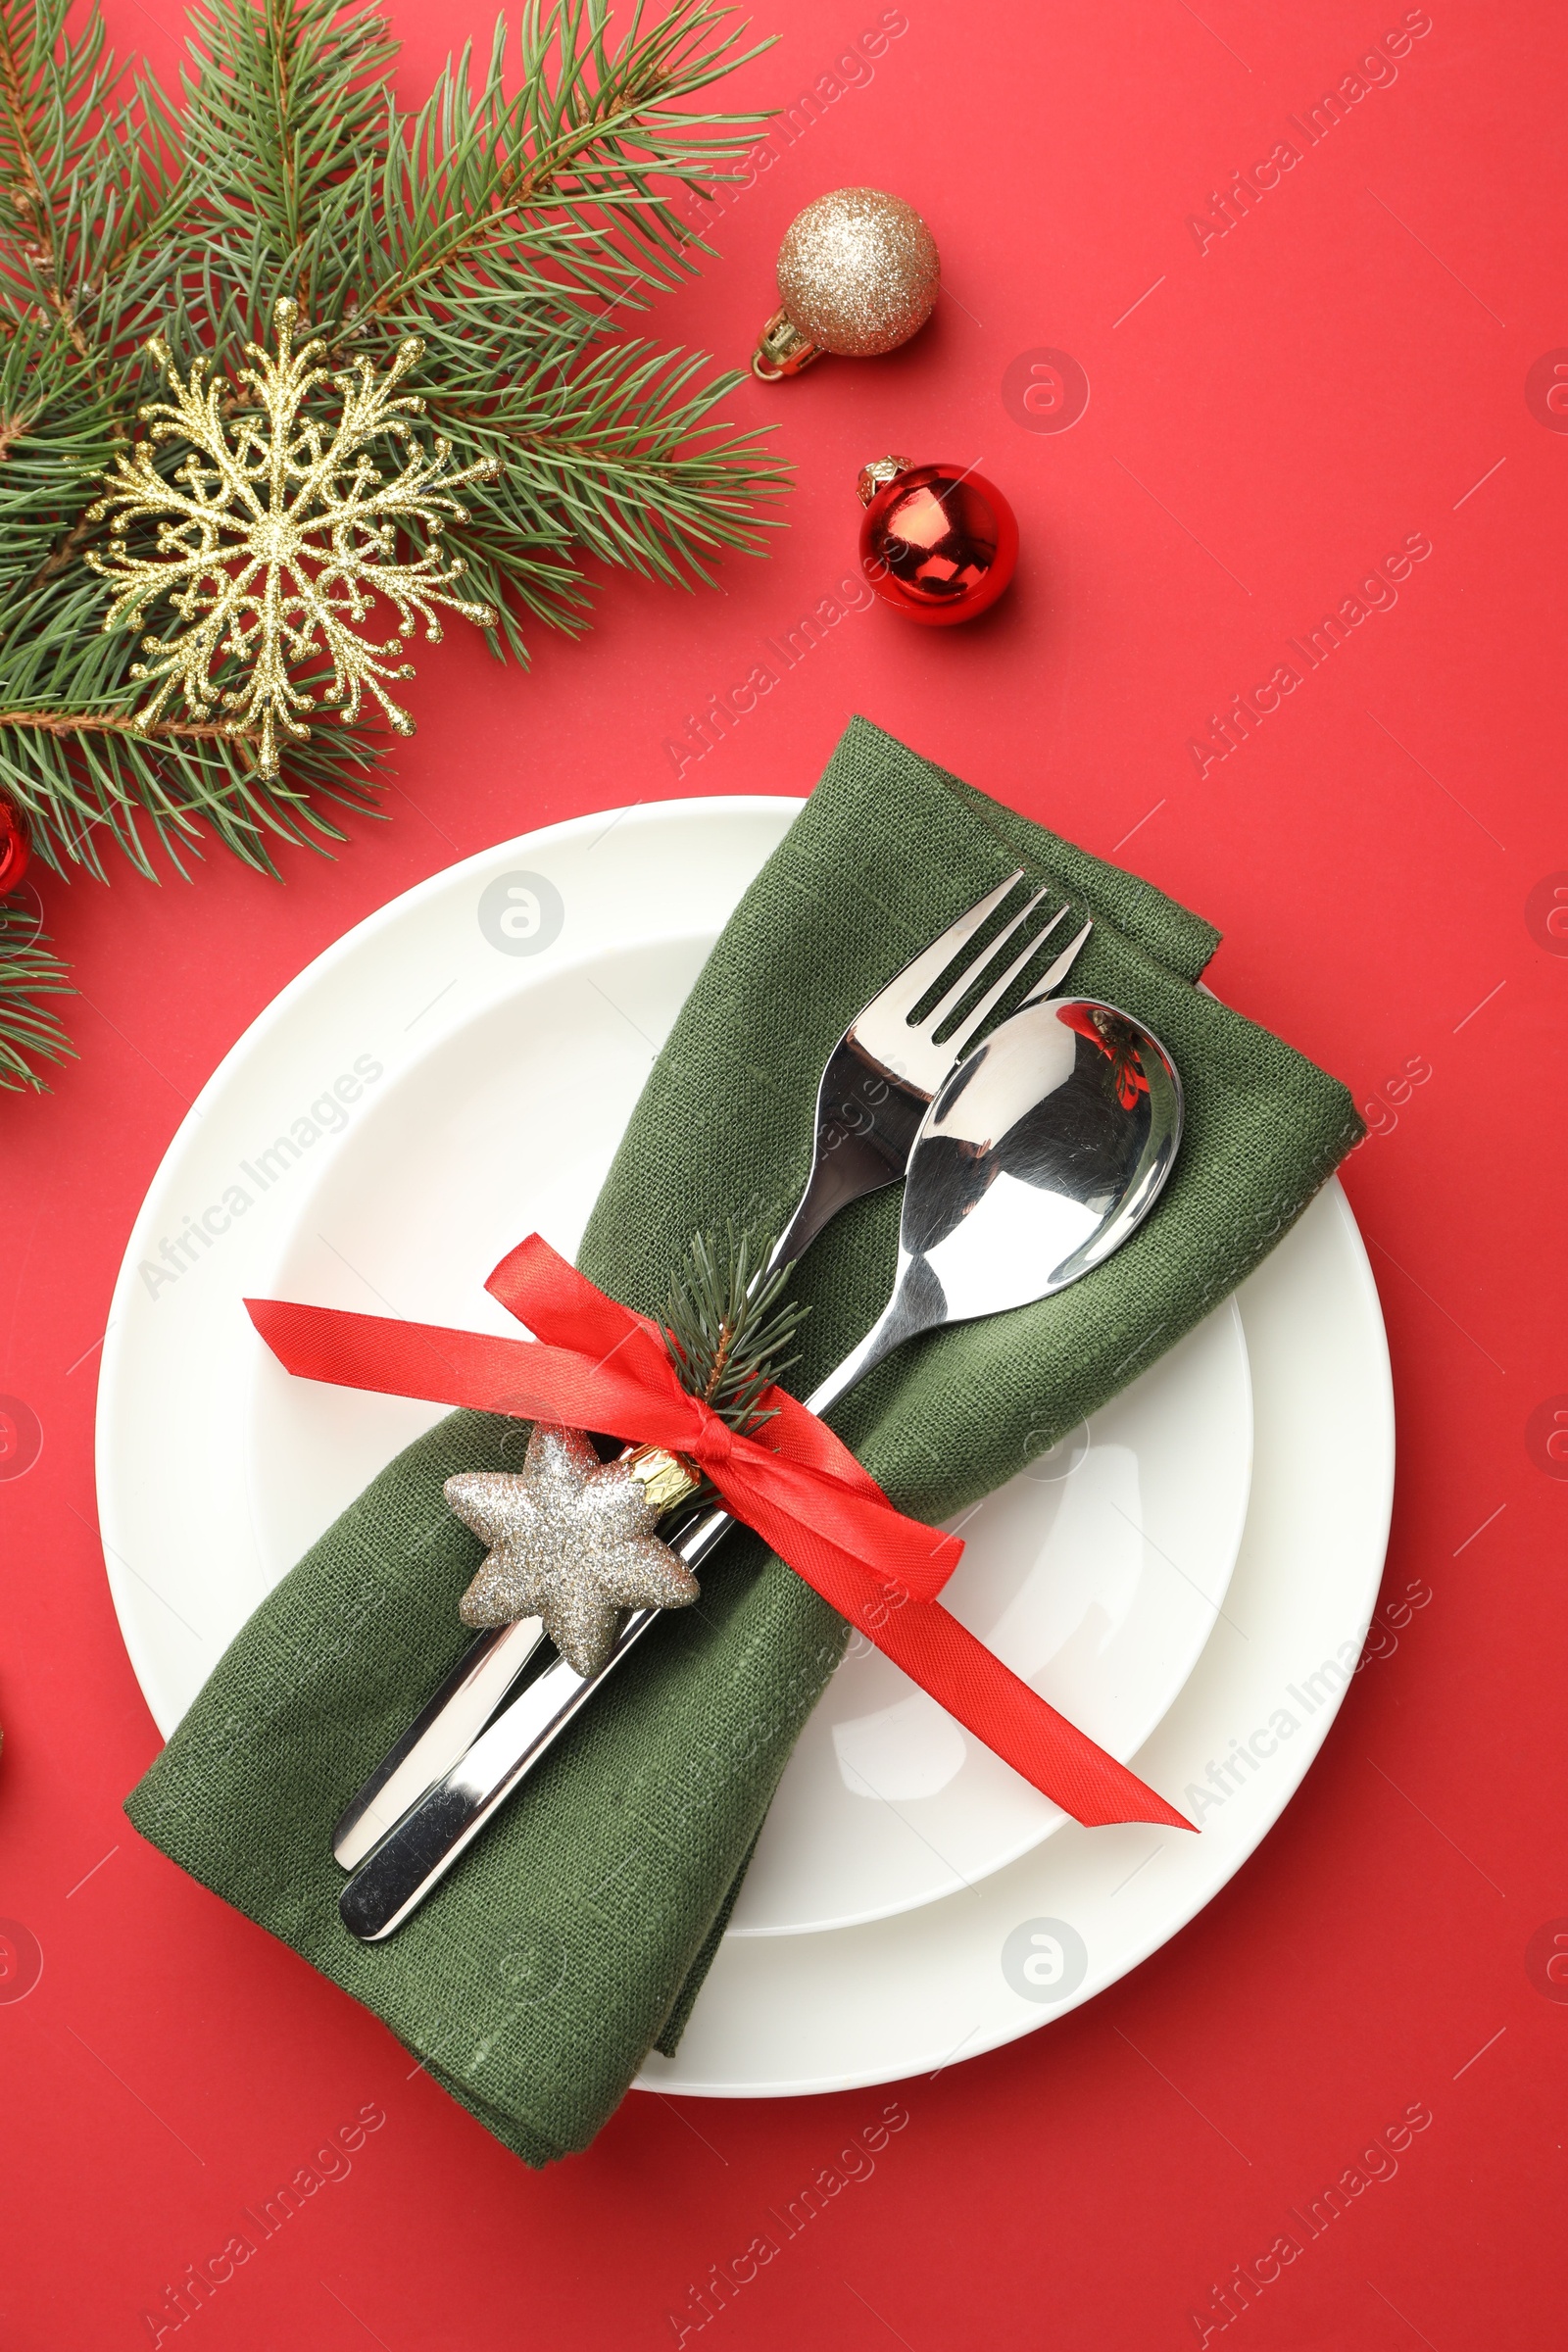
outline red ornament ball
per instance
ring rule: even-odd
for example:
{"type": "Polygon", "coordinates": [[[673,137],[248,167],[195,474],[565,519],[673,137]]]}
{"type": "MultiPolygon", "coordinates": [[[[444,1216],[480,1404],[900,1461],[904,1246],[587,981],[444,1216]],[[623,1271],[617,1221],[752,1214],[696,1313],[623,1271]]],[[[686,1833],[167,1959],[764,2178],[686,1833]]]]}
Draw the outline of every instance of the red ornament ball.
{"type": "Polygon", "coordinates": [[[30,844],[25,820],[21,810],[6,793],[0,790],[0,896],[19,890],[29,861],[30,844]]]}
{"type": "Polygon", "coordinates": [[[859,530],[859,564],[872,589],[895,610],[921,625],[946,626],[972,619],[996,602],[1012,579],[1018,552],[1018,524],[1006,500],[993,484],[972,470],[949,464],[912,465],[906,459],[891,456],[862,469],[858,486],[865,511],[859,530]]]}

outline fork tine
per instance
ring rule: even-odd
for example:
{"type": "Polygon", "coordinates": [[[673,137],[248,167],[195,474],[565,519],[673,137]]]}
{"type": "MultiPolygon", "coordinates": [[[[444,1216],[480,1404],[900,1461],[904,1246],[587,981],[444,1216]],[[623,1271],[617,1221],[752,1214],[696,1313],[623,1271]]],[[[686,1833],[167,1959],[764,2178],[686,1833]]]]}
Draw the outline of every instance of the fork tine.
{"type": "MultiPolygon", "coordinates": [[[[1010,948],[1047,894],[1044,888],[1034,894],[1016,916],[998,937],[983,967],[987,978],[1000,973],[968,1019],[972,1022],[982,1018],[1002,996],[1038,948],[1071,910],[1065,904],[1054,918],[1004,958],[1002,952],[1010,948]]],[[[961,1003],[981,975],[973,965],[951,988],[921,1026],[933,1037],[961,1003]]]]}
{"type": "Polygon", "coordinates": [[[1020,1011],[1054,993],[1069,971],[1094,929],[1094,918],[1090,915],[1073,938],[1060,952],[1038,981],[1025,1004],[1018,1007],[1020,1011]]]}
{"type": "Polygon", "coordinates": [[[874,1002],[875,1011],[885,1017],[905,1019],[956,957],[1009,896],[1023,876],[1023,869],[1019,869],[963,914],[895,976],[874,1002]]]}

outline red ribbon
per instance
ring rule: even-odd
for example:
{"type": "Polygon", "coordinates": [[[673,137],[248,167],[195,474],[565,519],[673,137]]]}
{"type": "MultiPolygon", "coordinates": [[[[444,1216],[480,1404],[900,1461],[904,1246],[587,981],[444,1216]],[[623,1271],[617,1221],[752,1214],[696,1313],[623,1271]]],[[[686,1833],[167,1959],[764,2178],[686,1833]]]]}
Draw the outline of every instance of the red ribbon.
{"type": "Polygon", "coordinates": [[[485,1287],[539,1338],[532,1343],[281,1301],[246,1301],[258,1331],[289,1373],[318,1381],[603,1431],[680,1453],[707,1474],[728,1507],[853,1625],[1015,1770],[1079,1821],[1092,1827],[1135,1820],[1186,1828],[1192,1825],[1034,1692],[935,1599],[962,1551],[959,1541],[902,1514],[825,1423],[776,1387],[761,1401],[773,1414],[759,1438],[739,1435],[681,1386],[658,1324],[611,1299],[534,1234],[500,1263],[485,1287]]]}

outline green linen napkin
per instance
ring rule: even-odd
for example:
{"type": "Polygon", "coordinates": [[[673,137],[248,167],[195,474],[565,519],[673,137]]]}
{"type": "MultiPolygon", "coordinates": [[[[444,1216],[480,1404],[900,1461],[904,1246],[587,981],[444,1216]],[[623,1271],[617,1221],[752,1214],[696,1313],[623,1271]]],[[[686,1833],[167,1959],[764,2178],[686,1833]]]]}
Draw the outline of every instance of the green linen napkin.
{"type": "MultiPolygon", "coordinates": [[[[412,1923],[383,1945],[362,1946],[341,1928],[329,1833],[340,1808],[468,1640],[455,1609],[482,1548],[442,1504],[441,1482],[456,1470],[517,1464],[526,1431],[498,1417],[457,1412],[396,1457],[255,1612],[126,1806],[139,1832],[376,2012],[459,2100],[531,2165],[588,2144],[654,2045],[672,2049],[713,1952],[782,1768],[848,1638],[844,1622],[755,1537],[738,1532],[704,1572],[702,1599],[651,1635],[412,1923]]],[[[1187,1089],[1186,1140],[1160,1207],[1129,1245],[1079,1285],[1036,1306],[916,1343],[888,1361],[833,1413],[834,1424],[901,1508],[936,1521],[998,1486],[1145,1368],[1246,1275],[1290,1225],[1360,1132],[1347,1092],[1299,1054],[1194,987],[1218,935],[1160,893],[1023,820],[856,718],[815,792],[728,922],[654,1068],[588,1227],[579,1263],[603,1289],[656,1314],[694,1233],[758,1200],[783,1218],[807,1172],[818,1071],[845,1023],[908,956],[1018,864],[1097,917],[1071,984],[1140,1015],[1173,1052],[1187,1089]]],[[[805,1395],[873,1320],[891,1286],[900,1198],[896,1189],[854,1206],[815,1244],[796,1279],[811,1309],[792,1386],[805,1395]]]]}

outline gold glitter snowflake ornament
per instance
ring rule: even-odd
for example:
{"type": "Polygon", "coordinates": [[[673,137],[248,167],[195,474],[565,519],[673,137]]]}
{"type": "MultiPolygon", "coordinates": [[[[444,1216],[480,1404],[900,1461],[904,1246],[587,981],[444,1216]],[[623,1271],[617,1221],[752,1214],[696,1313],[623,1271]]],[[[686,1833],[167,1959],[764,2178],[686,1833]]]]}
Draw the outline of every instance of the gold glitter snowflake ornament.
{"type": "Polygon", "coordinates": [[[395,389],[423,352],[419,339],[405,340],[384,373],[363,358],[341,374],[313,364],[326,346],[318,338],[293,347],[297,305],[285,296],[274,307],[277,355],[247,345],[258,366],[236,371],[261,409],[226,416],[233,389],[199,360],[182,379],[160,337],[149,343],[175,397],[139,410],[151,435],[119,457],[90,518],[112,516],[110,553],[86,557],[115,592],[104,628],[144,625],[148,604],[166,595],[186,628],[170,640],[148,635],[130,674],[154,687],[136,716],[151,725],[176,692],[198,721],[230,711],[223,731],[253,742],[262,774],[277,773],[280,733],[303,741],[311,730],[300,715],[320,701],[352,722],[368,690],[400,735],[413,734],[415,722],[388,693],[386,681],[415,676],[404,655],[419,619],[431,644],[442,636],[434,606],[445,605],[484,628],[497,620],[492,607],[449,593],[466,569],[463,558],[429,545],[412,561],[398,561],[397,534],[416,531],[437,543],[446,523],[468,520],[454,493],[465,481],[497,477],[494,459],[450,471],[451,445],[438,435],[427,453],[408,419],[423,412],[423,399],[395,389]],[[355,633],[379,595],[398,609],[398,633],[377,644],[355,633]],[[302,413],[313,390],[326,381],[340,394],[340,414],[331,428],[302,413]],[[152,444],[177,437],[192,447],[170,480],[155,470],[152,444]],[[324,691],[295,684],[290,667],[324,653],[333,674],[324,691]],[[381,435],[402,442],[402,470],[383,473],[366,451],[381,435]],[[133,553],[124,540],[128,525],[156,521],[156,552],[133,553]],[[221,685],[213,670],[227,660],[239,664],[243,682],[221,685]]]}

